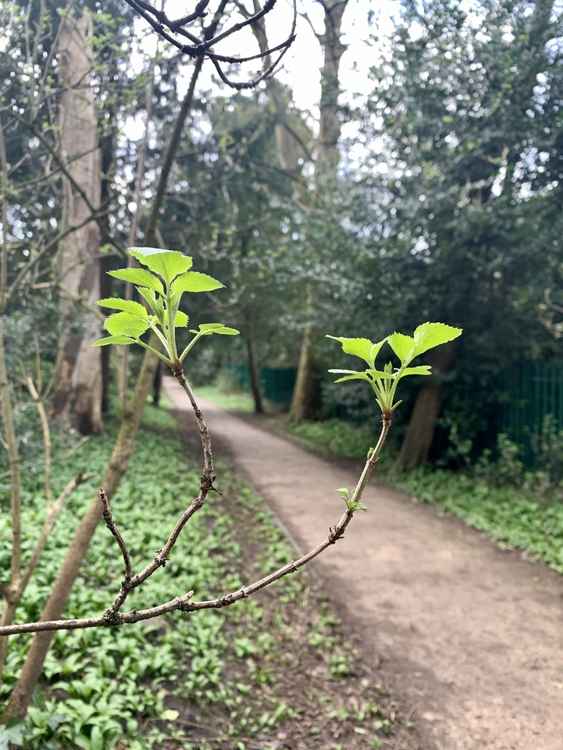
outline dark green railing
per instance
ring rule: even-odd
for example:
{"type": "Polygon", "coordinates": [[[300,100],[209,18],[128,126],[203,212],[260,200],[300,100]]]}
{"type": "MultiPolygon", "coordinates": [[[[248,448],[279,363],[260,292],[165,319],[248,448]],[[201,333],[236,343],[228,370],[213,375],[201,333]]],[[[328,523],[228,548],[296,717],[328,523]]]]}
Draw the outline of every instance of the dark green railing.
{"type": "Polygon", "coordinates": [[[512,440],[523,447],[527,453],[531,451],[531,436],[541,431],[545,419],[549,414],[559,428],[563,430],[563,361],[546,363],[538,362],[523,363],[512,368],[506,373],[505,382],[508,399],[503,410],[501,425],[502,431],[507,433],[512,440]]]}
{"type": "MultiPolygon", "coordinates": [[[[260,380],[263,396],[270,402],[276,406],[282,408],[289,406],[296,378],[296,368],[269,368],[265,367],[260,369],[260,380]]],[[[232,364],[225,367],[227,371],[237,387],[246,392],[250,392],[250,374],[247,366],[239,364],[238,365],[232,364]]]]}

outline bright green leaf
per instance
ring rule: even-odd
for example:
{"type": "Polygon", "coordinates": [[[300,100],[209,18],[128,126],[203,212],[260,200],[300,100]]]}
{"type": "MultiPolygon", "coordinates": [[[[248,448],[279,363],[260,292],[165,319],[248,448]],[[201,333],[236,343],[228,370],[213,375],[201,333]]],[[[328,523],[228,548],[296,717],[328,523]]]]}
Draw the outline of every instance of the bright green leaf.
{"type": "Polygon", "coordinates": [[[327,335],[328,338],[338,341],[341,345],[344,352],[362,359],[372,368],[376,358],[385,340],[374,343],[366,338],[356,338],[336,337],[331,335],[327,335]]]}
{"type": "Polygon", "coordinates": [[[213,331],[224,327],[224,324],[220,323],[203,323],[198,325],[198,327],[200,331],[213,331]]]}
{"type": "Polygon", "coordinates": [[[142,287],[147,287],[161,294],[164,293],[163,287],[161,281],[147,270],[136,268],[126,268],[108,272],[108,275],[113,277],[133,284],[142,287]]]}
{"type": "Polygon", "coordinates": [[[120,312],[111,315],[105,319],[104,325],[105,329],[113,336],[129,336],[133,338],[139,338],[149,327],[149,323],[147,319],[143,319],[125,312],[120,312]]]}
{"type": "Polygon", "coordinates": [[[187,327],[189,322],[189,316],[182,311],[177,311],[174,322],[174,327],[187,327]]]}
{"type": "Polygon", "coordinates": [[[165,249],[144,247],[129,248],[129,254],[136,259],[142,264],[148,267],[152,272],[160,275],[169,285],[175,277],[188,271],[192,265],[192,258],[178,251],[174,251],[165,249]]]}
{"type": "Polygon", "coordinates": [[[193,271],[188,271],[175,279],[172,285],[172,291],[177,293],[190,292],[209,292],[224,287],[222,283],[216,279],[206,274],[193,271]]]}
{"type": "Polygon", "coordinates": [[[154,290],[142,287],[138,287],[137,291],[145,300],[149,306],[151,310],[156,311],[157,305],[157,298],[154,290]]]}
{"type": "Polygon", "coordinates": [[[413,338],[407,335],[395,332],[387,338],[387,340],[393,351],[403,364],[409,362],[415,355],[415,342],[413,338]]]}
{"type": "Polygon", "coordinates": [[[123,335],[115,335],[97,339],[94,343],[93,341],[93,346],[120,345],[129,345],[135,342],[133,338],[123,335]]]}
{"type": "Polygon", "coordinates": [[[104,298],[97,302],[98,305],[105,308],[125,311],[133,315],[147,318],[147,311],[143,305],[132,300],[126,300],[118,298],[104,298]]]}
{"type": "Polygon", "coordinates": [[[455,339],[461,335],[462,329],[440,323],[427,322],[417,327],[414,333],[414,337],[416,356],[438,346],[449,342],[455,339]]]}
{"type": "Polygon", "coordinates": [[[330,369],[329,372],[333,374],[343,374],[344,376],[334,381],[336,383],[345,382],[353,380],[363,380],[369,382],[371,382],[369,377],[366,372],[363,372],[347,370],[330,369]]]}
{"type": "Polygon", "coordinates": [[[239,335],[239,330],[219,323],[205,323],[199,325],[199,330],[192,332],[199,333],[205,335],[217,334],[224,335],[239,335]]]}
{"type": "Polygon", "coordinates": [[[406,376],[413,375],[428,376],[432,374],[432,368],[428,365],[423,365],[419,366],[405,368],[400,375],[401,378],[406,376]]]}

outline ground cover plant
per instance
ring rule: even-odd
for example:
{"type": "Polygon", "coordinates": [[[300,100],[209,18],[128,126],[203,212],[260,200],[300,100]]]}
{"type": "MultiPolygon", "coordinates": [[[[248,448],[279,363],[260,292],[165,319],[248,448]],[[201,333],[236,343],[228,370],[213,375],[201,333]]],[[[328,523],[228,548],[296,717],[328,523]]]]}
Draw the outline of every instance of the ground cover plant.
{"type": "MultiPolygon", "coordinates": [[[[283,738],[293,748],[379,748],[391,743],[396,732],[408,734],[408,728],[377,678],[356,654],[353,634],[347,631],[312,580],[290,576],[274,594],[231,610],[203,612],[197,618],[162,618],[147,625],[118,630],[95,629],[57,635],[46,663],[43,682],[25,721],[0,731],[0,746],[32,750],[140,748],[270,748],[283,738]],[[307,666],[306,684],[296,676],[298,662],[307,666]]],[[[227,478],[220,502],[208,507],[190,524],[176,556],[161,575],[150,579],[138,605],[171,596],[178,586],[204,588],[214,581],[237,587],[250,572],[272,569],[289,560],[293,551],[259,498],[233,476],[229,467],[221,466],[227,478]]],[[[171,416],[148,406],[129,477],[122,484],[117,506],[135,559],[147,547],[156,548],[172,514],[185,504],[185,494],[198,486],[197,441],[195,434],[187,449],[171,416]],[[141,482],[144,500],[151,508],[151,521],[148,525],[137,492],[141,482]]],[[[69,443],[57,444],[53,468],[61,484],[79,467],[89,470],[90,479],[76,492],[48,544],[43,562],[22,604],[22,617],[35,618],[60,562],[73,521],[96,488],[95,476],[107,459],[110,441],[92,437],[68,459],[69,443]]],[[[121,571],[110,534],[100,525],[69,604],[68,616],[80,618],[95,608],[103,608],[120,579],[121,571]]],[[[39,467],[24,474],[25,527],[33,531],[42,524],[42,475],[39,467]]],[[[0,696],[5,701],[22,664],[27,645],[21,638],[10,649],[0,696]]],[[[8,534],[6,516],[2,517],[1,538],[8,534]]],[[[6,563],[6,547],[2,545],[2,564],[6,563]]]]}

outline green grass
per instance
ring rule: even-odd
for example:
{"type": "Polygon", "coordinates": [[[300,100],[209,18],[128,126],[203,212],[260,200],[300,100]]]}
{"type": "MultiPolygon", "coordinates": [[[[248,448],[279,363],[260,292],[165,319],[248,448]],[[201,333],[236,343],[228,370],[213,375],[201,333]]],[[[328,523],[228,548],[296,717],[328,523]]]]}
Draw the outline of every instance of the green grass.
{"type": "Polygon", "coordinates": [[[365,459],[368,449],[374,445],[377,439],[376,431],[377,427],[374,419],[373,428],[363,425],[356,425],[336,419],[321,421],[304,421],[297,423],[288,423],[287,428],[289,433],[297,437],[310,447],[341,457],[365,459]]]}
{"type": "Polygon", "coordinates": [[[414,495],[419,501],[434,505],[462,519],[469,525],[484,532],[503,547],[525,550],[557,571],[563,574],[563,503],[538,501],[531,492],[508,486],[498,487],[464,473],[424,468],[404,475],[391,475],[391,480],[395,486],[414,495]]]}
{"type": "MultiPolygon", "coordinates": [[[[379,745],[393,729],[397,713],[354,645],[354,640],[304,574],[287,577],[257,597],[223,610],[204,611],[188,616],[177,613],[145,624],[57,633],[46,662],[44,675],[25,723],[0,730],[0,746],[30,750],[218,750],[268,750],[277,746],[277,733],[284,732],[292,746],[332,750],[339,746],[352,750],[379,745]]],[[[220,595],[289,561],[294,553],[260,498],[236,478],[228,466],[220,464],[218,485],[223,494],[215,495],[184,531],[165,570],[158,571],[127,601],[127,608],[151,606],[194,588],[198,598],[220,595]]],[[[129,470],[113,500],[113,513],[131,550],[135,570],[146,562],[162,544],[174,520],[198,489],[198,448],[181,444],[175,424],[167,413],[148,406],[129,470]]],[[[116,426],[111,424],[105,436],[91,438],[68,458],[68,446],[56,441],[54,472],[59,488],[82,467],[91,477],[71,499],[58,524],[17,614],[18,621],[36,620],[78,520],[92,499],[111,449],[116,426]]],[[[79,617],[101,613],[118,591],[123,565],[105,525],[99,525],[64,616],[79,617]]],[[[27,554],[44,515],[40,465],[24,473],[24,524],[27,554]]],[[[0,708],[14,684],[30,640],[23,636],[11,638],[6,672],[0,688],[0,708]]],[[[0,566],[9,568],[9,512],[0,518],[0,566]]]]}
{"type": "MultiPolygon", "coordinates": [[[[467,524],[484,532],[502,546],[525,550],[563,574],[563,504],[541,500],[529,490],[511,486],[498,486],[460,471],[456,472],[427,468],[404,474],[394,473],[389,451],[384,451],[383,460],[378,469],[388,483],[413,495],[421,502],[432,504],[464,520],[467,524]]],[[[365,426],[356,426],[336,419],[320,422],[305,422],[287,426],[289,433],[298,437],[311,447],[339,457],[363,459],[376,438],[375,432],[365,426]]]]}
{"type": "Polygon", "coordinates": [[[224,392],[217,387],[218,386],[204,386],[195,388],[196,394],[201,397],[207,399],[216,405],[226,410],[248,413],[254,412],[254,403],[251,395],[243,392],[224,392]]]}

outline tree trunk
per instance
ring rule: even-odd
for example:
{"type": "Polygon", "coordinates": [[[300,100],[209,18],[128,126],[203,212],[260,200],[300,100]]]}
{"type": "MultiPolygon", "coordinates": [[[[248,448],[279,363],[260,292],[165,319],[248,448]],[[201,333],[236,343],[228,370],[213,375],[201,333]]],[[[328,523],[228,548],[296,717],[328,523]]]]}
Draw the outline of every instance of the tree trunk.
{"type": "Polygon", "coordinates": [[[454,343],[438,348],[429,359],[436,377],[432,375],[418,393],[398,459],[398,466],[404,470],[412,469],[427,462],[433,440],[436,422],[439,415],[443,393],[443,385],[440,375],[445,374],[451,367],[454,361],[456,348],[454,343]]]}
{"type": "MultiPolygon", "coordinates": [[[[101,485],[110,497],[115,493],[127,468],[142,415],[145,402],[152,385],[156,363],[156,357],[148,352],[144,357],[138,380],[134,398],[123,415],[121,425],[107,469],[101,485]]],[[[61,617],[75,581],[79,573],[80,565],[86,553],[102,513],[101,504],[96,496],[83,517],[68,548],[62,565],[41,616],[43,620],[57,619],[61,617]]],[[[34,689],[42,672],[45,659],[55,632],[35,633],[27,657],[2,719],[4,722],[24,717],[31,701],[34,689]]]]}
{"type": "MultiPolygon", "coordinates": [[[[0,414],[2,418],[2,437],[8,460],[10,487],[11,542],[9,580],[1,592],[4,600],[1,621],[1,625],[8,625],[12,623],[17,603],[17,593],[21,580],[21,556],[22,544],[21,521],[21,469],[19,448],[17,439],[11,388],[6,357],[6,337],[5,333],[6,305],[8,293],[8,167],[3,126],[0,120],[0,221],[2,230],[0,240],[0,414]]],[[[8,647],[7,638],[0,638],[0,679],[2,676],[8,647]]]]}
{"type": "MultiPolygon", "coordinates": [[[[338,144],[341,132],[341,124],[338,110],[339,82],[339,69],[342,56],[346,48],[340,41],[343,16],[347,5],[347,0],[328,0],[323,3],[325,33],[318,38],[323,50],[323,65],[321,71],[321,87],[319,137],[315,167],[315,177],[316,189],[319,194],[328,192],[334,187],[339,159],[338,144]]],[[[312,323],[308,323],[305,329],[300,352],[296,383],[290,410],[290,418],[297,421],[311,415],[313,390],[312,375],[314,368],[314,349],[312,344],[314,332],[312,323]]],[[[310,289],[307,296],[311,298],[314,292],[310,289]]]]}
{"type": "MultiPolygon", "coordinates": [[[[128,236],[128,246],[133,247],[137,241],[137,237],[140,219],[144,184],[146,155],[148,147],[155,85],[155,72],[158,55],[159,45],[157,40],[155,54],[151,62],[149,78],[145,91],[145,123],[143,137],[137,151],[137,163],[133,195],[132,199],[135,206],[131,220],[128,236]]],[[[129,346],[118,347],[118,375],[117,379],[119,403],[125,409],[127,400],[129,373],[129,346]]],[[[132,299],[132,285],[126,285],[125,294],[125,299],[132,299]]],[[[157,391],[153,391],[153,402],[157,404],[160,398],[160,385],[157,391]]],[[[128,256],[127,263],[128,267],[133,266],[133,258],[128,256]]],[[[157,379],[162,370],[160,361],[157,368],[157,379]]]]}
{"type": "Polygon", "coordinates": [[[312,406],[312,377],[313,365],[312,346],[311,342],[312,336],[312,327],[309,323],[305,329],[301,347],[300,356],[295,384],[290,411],[290,419],[294,421],[300,421],[311,416],[312,406]]]}
{"type": "Polygon", "coordinates": [[[256,414],[263,414],[264,412],[262,396],[261,392],[258,367],[256,360],[253,336],[249,331],[245,337],[247,352],[247,358],[250,376],[251,389],[254,402],[254,410],[256,414]]]}
{"type": "Polygon", "coordinates": [[[153,379],[152,398],[153,403],[157,408],[160,404],[161,394],[162,387],[163,371],[163,365],[160,359],[157,364],[153,379]]]}
{"type": "MultiPolygon", "coordinates": [[[[101,334],[100,318],[95,311],[95,304],[100,296],[100,279],[99,258],[100,232],[97,222],[90,222],[61,242],[58,259],[58,280],[61,297],[60,310],[63,327],[57,359],[55,381],[57,385],[53,400],[54,413],[73,417],[80,432],[84,434],[102,431],[101,407],[102,391],[101,358],[100,349],[91,346],[91,342],[101,334]],[[85,306],[78,316],[78,302],[85,306]],[[82,325],[77,331],[77,319],[82,325]]],[[[97,128],[94,92],[91,83],[91,72],[94,62],[91,48],[92,22],[89,14],[85,11],[79,19],[69,15],[62,20],[58,43],[60,75],[63,92],[61,99],[60,122],[61,157],[68,173],[63,180],[63,216],[66,226],[78,225],[99,208],[101,183],[100,156],[97,144],[97,128]]]]}

